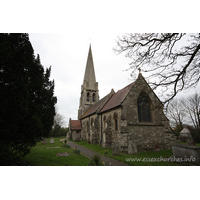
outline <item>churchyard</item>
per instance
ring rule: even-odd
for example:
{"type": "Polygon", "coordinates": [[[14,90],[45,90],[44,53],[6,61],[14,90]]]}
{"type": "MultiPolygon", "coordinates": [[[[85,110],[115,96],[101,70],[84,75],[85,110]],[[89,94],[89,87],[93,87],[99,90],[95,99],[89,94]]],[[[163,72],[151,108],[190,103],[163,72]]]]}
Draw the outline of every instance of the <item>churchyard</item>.
{"type": "MultiPolygon", "coordinates": [[[[31,149],[31,151],[24,159],[30,162],[35,166],[87,166],[90,161],[91,160],[80,153],[76,154],[74,149],[67,145],[68,149],[64,145],[64,138],[62,137],[52,139],[52,138],[45,139],[44,141],[39,142],[36,146],[31,149]]],[[[94,151],[100,154],[122,162],[126,163],[131,166],[178,166],[185,165],[185,163],[169,162],[163,160],[172,157],[172,150],[153,151],[139,152],[134,155],[130,155],[123,153],[117,152],[117,149],[106,148],[102,148],[101,145],[93,144],[89,144],[85,141],[81,140],[77,142],[70,140],[73,142],[86,148],[94,151]],[[112,154],[115,153],[115,155],[112,154]]],[[[200,146],[200,144],[196,144],[196,146],[200,146]]]]}
{"type": "Polygon", "coordinates": [[[34,147],[31,150],[31,151],[24,159],[30,162],[35,166],[87,166],[88,162],[90,162],[90,159],[89,159],[84,156],[80,154],[79,155],[73,152],[75,150],[71,148],[64,148],[63,145],[65,144],[60,141],[64,137],[56,137],[58,138],[54,138],[54,143],[52,143],[52,138],[45,139],[44,141],[40,142],[34,147]]]}
{"type": "Polygon", "coordinates": [[[153,151],[139,152],[137,154],[133,155],[129,155],[125,153],[119,153],[119,155],[113,155],[113,150],[110,148],[102,148],[101,145],[93,144],[88,144],[87,141],[81,140],[78,142],[76,142],[72,140],[69,140],[77,144],[104,155],[116,160],[118,160],[122,162],[124,162],[131,166],[179,166],[182,164],[180,163],[168,162],[160,161],[156,161],[157,158],[168,158],[172,156],[172,150],[153,151]]]}

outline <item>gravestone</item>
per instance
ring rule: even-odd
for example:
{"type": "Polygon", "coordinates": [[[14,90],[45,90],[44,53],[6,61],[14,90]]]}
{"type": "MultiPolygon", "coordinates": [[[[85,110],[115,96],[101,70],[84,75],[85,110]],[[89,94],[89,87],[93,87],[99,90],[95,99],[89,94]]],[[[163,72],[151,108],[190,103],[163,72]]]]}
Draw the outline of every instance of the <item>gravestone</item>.
{"type": "Polygon", "coordinates": [[[66,152],[62,153],[57,153],[56,155],[59,157],[66,157],[70,155],[71,154],[69,154],[66,152]]]}
{"type": "Polygon", "coordinates": [[[137,148],[137,146],[134,142],[133,147],[133,153],[136,154],[138,153],[137,148]]]}
{"type": "Polygon", "coordinates": [[[54,144],[54,139],[53,137],[50,141],[50,144],[54,144]]]}
{"type": "Polygon", "coordinates": [[[128,154],[131,154],[129,155],[133,154],[137,154],[138,150],[137,152],[137,148],[136,144],[129,144],[128,147],[128,154]]]}
{"type": "Polygon", "coordinates": [[[120,154],[120,150],[118,146],[114,146],[112,149],[112,155],[119,155],[120,154]]]}
{"type": "Polygon", "coordinates": [[[181,158],[184,162],[188,162],[193,164],[200,165],[200,148],[199,146],[195,146],[180,144],[172,144],[172,148],[173,156],[177,158],[178,161],[178,158],[181,158]]]}
{"type": "Polygon", "coordinates": [[[133,154],[133,152],[132,145],[130,143],[128,146],[128,154],[133,154]]]}
{"type": "Polygon", "coordinates": [[[187,145],[190,145],[195,146],[195,144],[193,140],[194,139],[187,139],[186,142],[187,145]]]}
{"type": "Polygon", "coordinates": [[[46,138],[40,142],[42,143],[40,144],[45,145],[47,143],[47,139],[46,138]]]}

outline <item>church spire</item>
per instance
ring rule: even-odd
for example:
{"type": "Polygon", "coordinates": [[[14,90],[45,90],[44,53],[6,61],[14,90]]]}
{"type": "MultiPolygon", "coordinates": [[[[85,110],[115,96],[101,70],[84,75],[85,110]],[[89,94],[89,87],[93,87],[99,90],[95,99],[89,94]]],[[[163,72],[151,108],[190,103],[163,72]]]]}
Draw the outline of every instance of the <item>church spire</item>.
{"type": "Polygon", "coordinates": [[[86,66],[84,78],[83,83],[84,86],[86,86],[86,88],[91,89],[97,89],[95,88],[96,80],[94,68],[93,59],[91,47],[91,43],[90,45],[88,55],[86,66]]]}
{"type": "Polygon", "coordinates": [[[87,60],[85,71],[84,79],[83,80],[83,84],[81,87],[81,94],[79,106],[78,115],[78,119],[80,119],[87,110],[93,105],[97,102],[99,101],[99,95],[98,86],[98,82],[96,82],[95,72],[94,67],[93,59],[92,55],[91,44],[90,45],[87,60]]]}

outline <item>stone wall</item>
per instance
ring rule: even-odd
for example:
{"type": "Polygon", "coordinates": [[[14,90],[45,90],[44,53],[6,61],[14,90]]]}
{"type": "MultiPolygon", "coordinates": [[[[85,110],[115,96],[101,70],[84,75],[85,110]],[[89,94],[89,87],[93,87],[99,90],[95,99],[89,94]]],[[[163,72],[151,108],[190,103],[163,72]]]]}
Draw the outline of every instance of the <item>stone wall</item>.
{"type": "Polygon", "coordinates": [[[173,134],[171,129],[169,125],[169,121],[166,117],[163,112],[163,107],[161,102],[149,86],[143,77],[139,75],[138,79],[132,87],[120,106],[101,114],[94,114],[86,118],[82,119],[82,129],[81,136],[83,140],[88,140],[92,143],[101,144],[103,148],[112,148],[116,146],[120,147],[120,151],[132,154],[136,153],[140,151],[155,151],[163,149],[171,148],[170,144],[176,141],[175,135],[173,134]],[[151,116],[151,122],[139,122],[138,117],[137,101],[139,96],[141,92],[146,93],[149,99],[150,104],[151,116]]]}
{"type": "Polygon", "coordinates": [[[159,125],[163,125],[163,123],[162,121],[165,116],[164,116],[162,103],[160,101],[153,91],[148,85],[142,76],[139,76],[138,80],[136,82],[132,87],[129,93],[124,100],[122,104],[123,108],[122,115],[123,113],[123,118],[126,119],[128,124],[132,124],[135,125],[140,124],[142,123],[138,121],[138,117],[137,102],[139,96],[142,92],[146,94],[149,98],[150,104],[151,114],[152,122],[146,124],[159,125]]]}
{"type": "Polygon", "coordinates": [[[87,123],[89,123],[89,117],[81,120],[82,125],[81,136],[81,140],[88,140],[88,134],[87,127],[87,123]]]}
{"type": "Polygon", "coordinates": [[[169,120],[165,116],[163,112],[163,108],[162,104],[158,98],[148,85],[142,76],[141,75],[133,86],[129,93],[124,100],[122,104],[121,117],[121,137],[119,138],[120,142],[120,147],[122,152],[126,152],[131,154],[136,153],[139,151],[150,151],[159,150],[163,149],[170,148],[167,144],[174,140],[169,124],[169,120]],[[139,122],[138,117],[137,100],[142,91],[144,93],[149,97],[151,113],[151,122],[139,122]],[[165,138],[170,137],[170,141],[165,138]],[[167,130],[168,134],[164,134],[167,130]]]}
{"type": "Polygon", "coordinates": [[[119,146],[120,141],[119,140],[120,133],[121,127],[120,118],[121,120],[121,107],[114,109],[102,114],[102,131],[103,135],[102,146],[103,148],[107,147],[111,148],[115,146],[119,146]],[[115,124],[116,122],[114,119],[114,115],[116,115],[117,120],[117,124],[115,124]]]}
{"type": "Polygon", "coordinates": [[[82,131],[78,131],[75,130],[71,131],[73,141],[74,140],[75,140],[79,138],[80,140],[81,132],[82,131]]]}
{"type": "Polygon", "coordinates": [[[86,140],[90,142],[91,143],[93,143],[98,144],[100,139],[99,136],[100,128],[101,124],[99,124],[99,116],[96,115],[98,114],[93,114],[95,115],[92,115],[81,120],[82,122],[81,138],[82,140],[86,140]]]}
{"type": "Polygon", "coordinates": [[[95,115],[91,115],[90,118],[90,124],[91,122],[90,131],[90,141],[93,145],[94,142],[94,144],[98,144],[99,142],[99,134],[100,126],[97,114],[93,114],[95,115]]]}
{"type": "Polygon", "coordinates": [[[178,143],[177,139],[174,133],[170,132],[166,133],[168,132],[164,133],[165,140],[166,146],[166,148],[169,148],[167,149],[171,148],[171,144],[178,143]]]}

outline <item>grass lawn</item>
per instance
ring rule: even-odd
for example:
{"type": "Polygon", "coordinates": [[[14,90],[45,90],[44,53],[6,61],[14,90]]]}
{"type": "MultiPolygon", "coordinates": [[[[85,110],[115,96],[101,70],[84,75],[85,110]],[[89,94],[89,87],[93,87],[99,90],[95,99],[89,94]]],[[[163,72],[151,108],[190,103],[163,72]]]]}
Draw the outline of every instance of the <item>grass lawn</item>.
{"type": "Polygon", "coordinates": [[[160,158],[160,157],[164,158],[169,157],[172,155],[172,150],[165,150],[154,152],[148,152],[150,151],[144,152],[139,152],[138,154],[134,155],[129,155],[124,153],[120,153],[120,155],[113,156],[112,153],[112,149],[110,148],[102,148],[101,145],[93,144],[87,144],[87,141],[81,140],[78,142],[71,140],[73,142],[89,149],[97,152],[103,155],[105,155],[109,157],[126,163],[132,166],[180,166],[176,163],[160,161],[153,162],[134,161],[129,160],[130,161],[125,161],[127,160],[130,158],[144,159],[146,161],[146,159],[160,158]],[[104,154],[105,151],[109,152],[106,154],[104,154]]]}
{"type": "MultiPolygon", "coordinates": [[[[200,143],[195,143],[195,146],[200,146],[200,143]]],[[[182,142],[179,144],[185,144],[186,146],[186,142],[182,142]]]]}
{"type": "Polygon", "coordinates": [[[23,159],[29,161],[35,166],[87,166],[87,165],[90,160],[84,156],[80,154],[81,155],[77,155],[72,152],[74,150],[71,148],[66,148],[62,147],[63,143],[60,143],[60,139],[64,139],[64,137],[57,137],[59,138],[54,138],[54,144],[49,144],[49,142],[51,138],[48,138],[47,141],[46,145],[41,145],[41,142],[37,142],[39,143],[34,147],[32,148],[30,153],[23,159]],[[59,153],[63,153],[66,152],[70,154],[69,156],[65,157],[59,157],[55,154],[59,153]],[[59,148],[48,148],[51,147],[58,147],[59,145],[59,148]]]}

